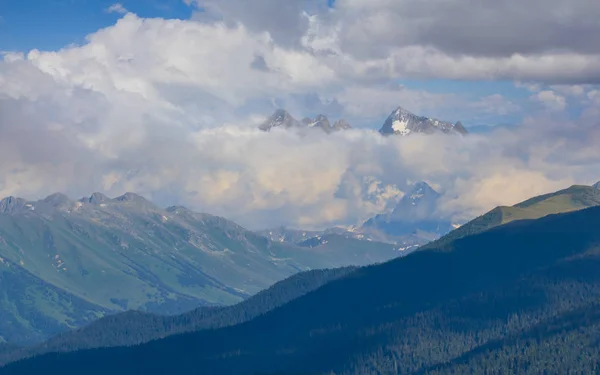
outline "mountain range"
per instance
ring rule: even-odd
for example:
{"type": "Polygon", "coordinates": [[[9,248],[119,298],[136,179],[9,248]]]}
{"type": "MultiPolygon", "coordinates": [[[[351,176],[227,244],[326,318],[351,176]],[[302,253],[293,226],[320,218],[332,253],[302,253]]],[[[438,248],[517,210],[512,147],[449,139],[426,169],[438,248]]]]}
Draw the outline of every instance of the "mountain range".
{"type": "Polygon", "coordinates": [[[368,264],[386,261],[402,254],[397,245],[337,236],[325,243],[312,247],[272,241],[223,218],[195,212],[179,206],[162,209],[139,195],[128,193],[113,199],[96,193],[88,197],[75,201],[61,194],[54,194],[37,202],[11,197],[0,200],[0,340],[15,344],[28,344],[38,342],[60,332],[79,327],[108,314],[131,309],[164,314],[178,314],[200,306],[231,305],[244,299],[295,273],[306,270],[368,264]]]}
{"type": "Polygon", "coordinates": [[[351,129],[351,127],[344,119],[336,120],[332,126],[327,116],[319,115],[315,118],[305,118],[300,121],[297,120],[286,111],[282,109],[278,109],[263,123],[258,128],[264,131],[269,131],[274,128],[279,128],[279,127],[287,129],[291,128],[302,129],[318,128],[328,134],[332,132],[341,131],[351,129]]]}
{"type": "Polygon", "coordinates": [[[467,233],[452,232],[430,246],[382,264],[363,267],[333,278],[319,287],[248,321],[228,327],[179,334],[132,347],[115,347],[45,355],[10,364],[0,370],[0,374],[33,374],[45,372],[64,374],[132,374],[197,373],[199,368],[205,374],[253,374],[356,375],[371,374],[596,373],[600,348],[596,341],[600,332],[600,230],[600,207],[582,208],[597,188],[576,186],[559,192],[531,199],[513,207],[542,215],[539,219],[508,217],[486,226],[478,218],[462,227],[471,228],[467,233]],[[570,212],[544,215],[542,209],[557,210],[558,202],[570,212]],[[578,210],[564,203],[570,201],[580,205],[578,210]]]}
{"type": "Polygon", "coordinates": [[[442,236],[457,226],[437,212],[437,204],[441,195],[425,182],[420,182],[413,185],[411,189],[400,199],[391,212],[377,215],[367,220],[362,225],[345,228],[341,227],[328,228],[322,231],[310,231],[280,227],[256,232],[274,241],[296,244],[300,246],[309,246],[318,245],[328,241],[334,236],[339,236],[361,240],[383,242],[398,245],[400,250],[406,253],[442,236]]]}
{"type": "Polygon", "coordinates": [[[460,227],[454,234],[469,233],[471,227],[483,226],[489,228],[514,220],[530,218],[538,218],[549,214],[565,212],[600,205],[600,183],[590,186],[578,185],[553,193],[540,196],[513,206],[504,206],[498,207],[463,227],[438,213],[438,205],[441,195],[426,182],[422,181],[415,184],[398,202],[392,211],[372,217],[359,226],[350,228],[337,227],[319,231],[309,231],[280,227],[256,232],[273,241],[308,246],[325,242],[333,235],[362,240],[384,242],[398,245],[400,250],[406,253],[437,239],[455,229],[460,227]]]}
{"type": "MultiPolygon", "coordinates": [[[[378,132],[383,135],[396,135],[405,136],[416,133],[429,134],[440,133],[466,135],[468,132],[461,122],[452,123],[432,118],[416,115],[401,107],[398,107],[389,115],[378,132]]],[[[344,119],[337,120],[332,126],[329,120],[325,115],[319,115],[315,118],[305,118],[299,121],[283,109],[278,109],[264,122],[258,128],[264,131],[269,131],[274,128],[297,129],[319,128],[328,134],[333,132],[345,130],[352,128],[344,119]]]]}

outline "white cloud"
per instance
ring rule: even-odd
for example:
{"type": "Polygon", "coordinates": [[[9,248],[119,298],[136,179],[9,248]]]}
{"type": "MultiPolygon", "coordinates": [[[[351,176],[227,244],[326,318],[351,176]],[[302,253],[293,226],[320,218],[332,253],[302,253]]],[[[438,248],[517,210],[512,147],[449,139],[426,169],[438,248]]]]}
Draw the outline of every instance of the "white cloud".
{"type": "MultiPolygon", "coordinates": [[[[21,195],[33,199],[59,190],[76,197],[98,190],[114,195],[132,190],[166,205],[183,203],[195,209],[226,216],[252,228],[284,224],[317,228],[340,223],[355,223],[385,209],[406,191],[408,181],[429,180],[444,190],[443,213],[461,219],[484,212],[496,204],[511,204],[535,194],[576,182],[591,182],[599,178],[593,175],[600,167],[598,122],[564,123],[537,121],[522,126],[517,135],[501,129],[488,137],[472,136],[466,138],[439,136],[383,137],[371,130],[357,130],[325,136],[317,131],[304,136],[285,131],[259,132],[255,123],[274,108],[272,102],[285,104],[300,116],[325,108],[333,108],[342,115],[367,121],[375,127],[398,104],[419,113],[508,113],[517,110],[516,104],[497,94],[472,102],[457,94],[430,93],[389,84],[389,77],[408,75],[487,77],[504,63],[506,72],[522,70],[529,62],[510,63],[493,57],[458,57],[422,47],[402,47],[386,58],[364,59],[343,51],[342,36],[317,34],[303,41],[322,51],[303,49],[291,39],[279,42],[256,25],[190,22],[179,20],[143,19],[128,13],[114,25],[90,35],[85,45],[47,52],[35,50],[25,54],[5,54],[0,66],[0,178],[0,196],[21,195]],[[327,47],[338,54],[320,53],[327,47]],[[264,64],[256,70],[257,55],[264,64]],[[440,58],[429,61],[428,52],[440,58]]],[[[536,93],[555,108],[561,105],[559,90],[536,93]]],[[[524,78],[540,73],[548,57],[540,57],[540,65],[524,78]]],[[[597,106],[594,91],[587,90],[588,107],[597,106]]],[[[551,74],[556,66],[551,60],[544,74],[551,74]]]]}
{"type": "Polygon", "coordinates": [[[575,97],[580,97],[584,95],[589,86],[590,85],[551,85],[550,88],[551,89],[563,95],[575,97]]]}
{"type": "Polygon", "coordinates": [[[548,109],[554,111],[564,111],[567,105],[565,97],[557,94],[551,90],[543,90],[531,96],[532,99],[540,103],[548,109]]]}
{"type": "Polygon", "coordinates": [[[124,14],[128,13],[128,10],[120,3],[115,3],[108,7],[106,10],[107,13],[115,13],[124,14]]]}

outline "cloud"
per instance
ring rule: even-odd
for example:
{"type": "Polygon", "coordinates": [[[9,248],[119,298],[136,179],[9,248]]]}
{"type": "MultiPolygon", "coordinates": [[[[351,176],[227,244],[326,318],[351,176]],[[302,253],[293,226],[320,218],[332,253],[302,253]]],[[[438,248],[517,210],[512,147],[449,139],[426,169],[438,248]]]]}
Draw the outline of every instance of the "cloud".
{"type": "Polygon", "coordinates": [[[543,90],[531,96],[531,99],[540,103],[549,110],[554,111],[564,111],[567,105],[565,97],[557,94],[553,91],[549,90],[543,90]]]}
{"type": "Polygon", "coordinates": [[[203,10],[197,14],[200,20],[211,19],[231,25],[243,24],[253,32],[266,32],[278,44],[288,47],[300,45],[322,55],[327,64],[341,69],[341,73],[359,80],[401,78],[433,78],[479,80],[516,80],[566,84],[600,83],[600,50],[594,38],[600,31],[597,20],[600,15],[600,7],[594,0],[577,0],[567,4],[559,0],[533,0],[524,5],[518,0],[506,0],[484,3],[474,0],[395,1],[387,0],[340,0],[330,9],[324,1],[293,0],[282,3],[275,0],[257,0],[250,3],[231,0],[199,0],[192,2],[203,10]]]}
{"type": "Polygon", "coordinates": [[[380,0],[336,0],[339,18],[344,21],[346,43],[350,43],[355,37],[357,52],[382,53],[387,46],[429,45],[451,55],[466,54],[474,56],[500,56],[537,54],[554,50],[563,50],[586,54],[597,54],[600,50],[594,41],[594,34],[600,26],[595,21],[600,14],[600,8],[594,1],[580,0],[567,4],[558,0],[532,0],[525,5],[517,0],[506,0],[482,3],[474,0],[455,0],[419,2],[380,0]],[[367,48],[366,40],[381,41],[367,48]]]}
{"type": "MultiPolygon", "coordinates": [[[[252,26],[243,13],[228,16],[234,3],[219,3],[222,13],[236,22],[143,19],[129,12],[114,25],[91,34],[84,45],[57,50],[5,54],[0,64],[0,178],[0,196],[18,195],[33,199],[61,190],[76,198],[98,190],[113,195],[135,190],[162,205],[183,204],[191,208],[224,216],[251,228],[287,225],[310,228],[357,223],[390,207],[415,181],[426,180],[440,187],[444,195],[441,213],[461,221],[498,205],[511,203],[573,183],[595,183],[600,165],[600,125],[592,115],[576,121],[558,121],[552,113],[533,116],[515,132],[500,129],[487,136],[452,137],[442,136],[381,137],[375,130],[391,110],[400,104],[413,111],[455,121],[460,113],[482,114],[518,112],[518,105],[502,95],[490,95],[476,100],[457,94],[437,93],[405,88],[391,79],[411,71],[437,75],[486,76],[498,67],[499,58],[491,56],[462,57],[421,47],[402,47],[386,58],[362,58],[357,51],[345,51],[337,16],[322,11],[318,17],[330,17],[331,23],[319,31],[314,16],[309,16],[306,32],[292,31],[288,40],[279,41],[257,23],[252,26]],[[370,124],[370,128],[326,135],[316,130],[303,135],[290,131],[259,132],[255,125],[279,104],[291,109],[298,118],[325,109],[356,123],[370,124]],[[423,51],[439,54],[440,60],[429,61],[423,51]],[[488,60],[489,66],[477,65],[488,60]]],[[[541,88],[536,94],[555,106],[560,106],[561,90],[541,88]]],[[[595,90],[585,85],[586,114],[600,106],[595,90]]],[[[531,66],[531,75],[544,69],[545,54],[536,70],[531,66]]],[[[552,73],[553,61],[544,75],[552,73]]]]}
{"type": "Polygon", "coordinates": [[[115,13],[124,14],[128,13],[128,10],[120,3],[115,3],[107,8],[106,11],[108,13],[115,13]]]}
{"type": "Polygon", "coordinates": [[[201,10],[195,14],[194,18],[200,20],[214,20],[226,22],[230,24],[242,23],[250,30],[254,32],[268,32],[275,42],[288,47],[298,45],[300,40],[307,30],[309,22],[309,14],[324,11],[327,7],[327,0],[289,0],[285,1],[273,0],[261,0],[249,2],[234,0],[185,0],[188,5],[193,3],[201,10]]]}

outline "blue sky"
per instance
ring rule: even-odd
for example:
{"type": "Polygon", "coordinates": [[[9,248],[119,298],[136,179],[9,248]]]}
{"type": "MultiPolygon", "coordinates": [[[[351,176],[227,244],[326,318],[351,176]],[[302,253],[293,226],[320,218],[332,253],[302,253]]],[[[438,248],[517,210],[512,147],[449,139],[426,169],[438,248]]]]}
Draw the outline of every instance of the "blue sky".
{"type": "MultiPolygon", "coordinates": [[[[85,36],[96,31],[101,28],[114,24],[122,15],[118,13],[109,13],[105,11],[116,2],[112,0],[0,0],[0,50],[26,51],[36,48],[42,50],[55,50],[73,43],[79,44],[84,42],[85,36]]],[[[137,14],[141,17],[189,18],[193,10],[180,0],[132,0],[120,2],[125,8],[137,14]]]]}

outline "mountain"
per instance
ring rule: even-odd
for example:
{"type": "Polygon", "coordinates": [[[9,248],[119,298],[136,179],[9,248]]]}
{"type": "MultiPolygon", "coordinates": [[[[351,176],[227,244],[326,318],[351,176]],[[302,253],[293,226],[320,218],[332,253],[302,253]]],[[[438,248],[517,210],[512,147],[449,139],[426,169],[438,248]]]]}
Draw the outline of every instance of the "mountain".
{"type": "Polygon", "coordinates": [[[64,352],[92,348],[135,345],[179,333],[226,327],[248,321],[307,293],[317,289],[328,282],[346,276],[358,268],[347,267],[345,268],[307,271],[299,273],[275,284],[269,288],[233,306],[217,307],[203,307],[177,316],[165,316],[133,311],[107,316],[83,328],[58,335],[40,345],[24,348],[7,345],[0,346],[0,365],[33,356],[53,352],[64,352]]]}
{"type": "Polygon", "coordinates": [[[300,127],[303,125],[294,118],[286,111],[282,109],[278,109],[262,124],[258,128],[264,131],[268,131],[276,127],[282,127],[286,129],[296,127],[300,127]]]}
{"type": "Polygon", "coordinates": [[[323,115],[318,115],[317,117],[313,119],[309,118],[305,118],[301,121],[304,126],[311,128],[319,128],[326,132],[326,133],[330,133],[333,129],[327,117],[323,115]]]}
{"type": "Polygon", "coordinates": [[[51,354],[11,364],[0,370],[0,374],[58,373],[63,374],[132,374],[194,373],[201,369],[203,374],[401,374],[510,373],[530,374],[551,373],[569,373],[574,367],[580,373],[595,373],[600,349],[597,344],[600,289],[600,206],[567,213],[550,215],[539,219],[514,221],[477,234],[449,242],[434,249],[418,251],[384,264],[365,267],[243,324],[215,330],[207,330],[174,336],[137,346],[83,351],[57,355],[51,354]]]}
{"type": "Polygon", "coordinates": [[[350,129],[352,128],[350,124],[343,119],[341,119],[336,121],[335,120],[333,127],[333,131],[337,131],[350,129]]]}
{"type": "MultiPolygon", "coordinates": [[[[398,236],[392,236],[372,228],[365,229],[359,228],[350,228],[336,227],[328,228],[322,231],[309,231],[280,227],[278,228],[257,231],[257,233],[268,238],[272,241],[276,242],[292,244],[302,247],[326,249],[340,247],[347,248],[356,248],[358,251],[357,255],[360,256],[360,249],[365,247],[384,248],[383,244],[392,244],[399,254],[404,255],[411,251],[415,250],[421,246],[438,237],[422,232],[409,234],[398,236]]],[[[363,251],[365,258],[370,255],[363,251]]]]}
{"type": "Polygon", "coordinates": [[[273,242],[223,218],[194,212],[182,207],[160,208],[139,195],[127,193],[112,200],[98,193],[75,202],[62,194],[54,194],[42,200],[31,202],[16,198],[8,198],[0,201],[0,293],[0,315],[0,340],[18,344],[30,344],[66,330],[80,327],[106,314],[132,309],[163,314],[178,314],[202,306],[234,304],[299,271],[381,262],[402,255],[394,245],[371,242],[358,246],[347,243],[339,246],[308,248],[286,243],[273,242]]]}
{"type": "Polygon", "coordinates": [[[323,115],[319,115],[315,118],[305,118],[299,122],[286,111],[282,109],[278,109],[263,123],[258,128],[264,131],[269,131],[274,128],[282,127],[286,129],[293,128],[305,129],[308,128],[319,128],[328,134],[332,132],[351,129],[351,126],[343,119],[336,121],[333,126],[331,124],[328,118],[323,115]]]}
{"type": "Polygon", "coordinates": [[[11,344],[38,342],[65,330],[70,327],[78,327],[95,320],[111,310],[60,288],[29,272],[19,264],[8,261],[3,253],[0,257],[0,343],[8,341],[4,348],[11,344]]]}
{"type": "Polygon", "coordinates": [[[416,233],[429,234],[435,238],[449,232],[452,228],[451,222],[436,214],[437,204],[440,194],[425,182],[419,182],[413,186],[412,190],[403,196],[391,212],[387,214],[378,215],[364,223],[361,229],[364,233],[370,230],[377,230],[382,232],[389,236],[403,236],[416,233]]]}
{"type": "Polygon", "coordinates": [[[598,182],[591,186],[597,189],[600,189],[600,181],[598,182]]]}
{"type": "Polygon", "coordinates": [[[454,124],[431,118],[416,115],[400,107],[399,107],[391,113],[384,123],[379,132],[384,135],[390,135],[392,134],[405,136],[414,133],[418,133],[431,134],[439,132],[450,134],[459,134],[464,135],[468,133],[460,121],[454,124]]]}
{"type": "Polygon", "coordinates": [[[323,245],[332,239],[341,237],[365,241],[383,242],[398,245],[399,250],[406,253],[436,239],[452,230],[453,226],[449,221],[436,214],[437,204],[440,194],[425,182],[419,182],[401,199],[390,213],[378,215],[368,220],[361,226],[357,228],[331,228],[321,231],[307,231],[280,227],[256,232],[274,241],[311,247],[323,245]]]}
{"type": "Polygon", "coordinates": [[[446,243],[460,238],[479,233],[491,228],[517,220],[530,219],[537,219],[548,215],[568,212],[596,206],[600,206],[600,190],[590,186],[580,185],[574,185],[566,189],[532,198],[512,206],[499,206],[481,216],[476,218],[443,237],[424,246],[427,247],[434,247],[438,246],[442,243],[446,243]]]}
{"type": "Polygon", "coordinates": [[[323,231],[310,231],[295,229],[288,228],[281,226],[281,227],[262,230],[256,231],[256,233],[267,238],[271,241],[276,242],[297,244],[299,243],[315,237],[324,233],[323,231]]]}

